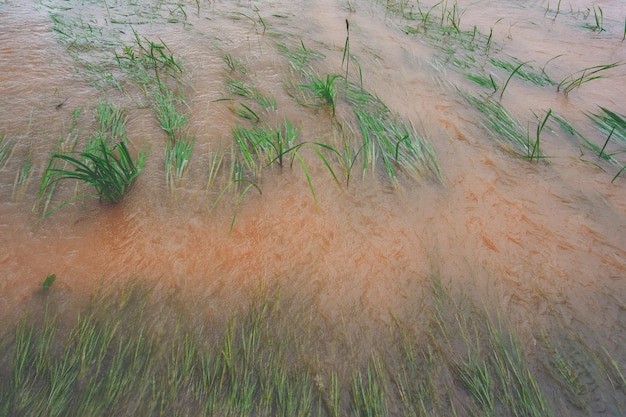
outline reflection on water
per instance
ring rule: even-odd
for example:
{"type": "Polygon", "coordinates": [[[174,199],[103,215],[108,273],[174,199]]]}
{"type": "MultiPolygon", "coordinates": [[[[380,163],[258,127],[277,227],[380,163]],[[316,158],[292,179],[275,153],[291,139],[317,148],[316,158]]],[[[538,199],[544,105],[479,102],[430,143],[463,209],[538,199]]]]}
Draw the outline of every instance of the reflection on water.
{"type": "MultiPolygon", "coordinates": [[[[420,25],[384,11],[379,3],[360,0],[341,5],[334,2],[260,2],[254,7],[216,2],[209,4],[143,8],[140,12],[117,1],[108,11],[98,6],[81,5],[85,10],[64,10],[53,2],[35,5],[0,4],[0,130],[16,144],[0,175],[0,247],[0,316],[7,318],[31,296],[50,272],[58,275],[54,285],[82,298],[91,292],[96,282],[140,277],[192,296],[210,297],[225,306],[246,303],[240,298],[263,281],[280,284],[288,294],[311,301],[328,321],[345,320],[357,327],[408,315],[435,273],[470,297],[496,305],[509,315],[530,345],[534,331],[555,316],[567,327],[594,329],[613,350],[625,343],[626,209],[625,178],[610,181],[620,167],[609,165],[581,147],[560,137],[554,126],[544,132],[542,152],[558,157],[532,162],[504,152],[483,128],[479,113],[467,105],[454,88],[476,88],[454,63],[454,52],[444,51],[420,35],[407,33],[406,25],[420,25]],[[231,129],[240,120],[221,99],[226,97],[225,53],[242,62],[260,90],[270,92],[277,102],[276,121],[286,116],[300,127],[302,141],[330,141],[335,133],[324,109],[300,106],[285,86],[291,70],[275,43],[301,44],[326,56],[314,65],[319,72],[342,72],[347,18],[350,23],[351,78],[360,70],[364,86],[416,127],[432,143],[444,176],[443,184],[403,182],[397,190],[382,179],[356,173],[347,188],[339,189],[321,162],[308,163],[317,205],[300,165],[264,171],[260,194],[253,189],[240,201],[232,231],[234,205],[226,201],[211,209],[220,189],[206,190],[212,152],[230,147],[231,129]],[[94,72],[68,55],[85,59],[78,45],[58,45],[50,15],[80,16],[93,27],[113,28],[122,43],[132,41],[132,32],[111,17],[127,16],[141,36],[160,38],[185,63],[184,91],[196,144],[187,179],[175,190],[167,190],[163,170],[164,136],[140,92],[127,83],[122,90],[93,84],[94,72]],[[72,203],[40,222],[32,211],[44,167],[59,137],[84,136],[94,127],[93,107],[99,97],[108,97],[127,109],[127,131],[136,152],[144,139],[153,149],[144,171],[124,202],[114,207],[91,199],[72,203]],[[19,181],[26,159],[33,163],[29,176],[19,181]]],[[[571,2],[557,16],[541,2],[458,2],[461,28],[492,34],[493,52],[545,70],[557,83],[576,70],[626,59],[622,34],[626,6],[620,1],[605,2],[603,31],[582,27],[594,23],[592,2],[571,2]]],[[[500,100],[534,136],[538,115],[551,107],[601,147],[605,136],[590,124],[585,114],[602,106],[625,115],[623,68],[618,68],[564,96],[555,86],[541,87],[512,78],[500,100]]],[[[510,73],[493,69],[494,81],[502,87],[510,73]]],[[[58,192],[69,197],[75,192],[69,184],[58,192]]],[[[315,162],[313,152],[304,156],[315,162]]]]}

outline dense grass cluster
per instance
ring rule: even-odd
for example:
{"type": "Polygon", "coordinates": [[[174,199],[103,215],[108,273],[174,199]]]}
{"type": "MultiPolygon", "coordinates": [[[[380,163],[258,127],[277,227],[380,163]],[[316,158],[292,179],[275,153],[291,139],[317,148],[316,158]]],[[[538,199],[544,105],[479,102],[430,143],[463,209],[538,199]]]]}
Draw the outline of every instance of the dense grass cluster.
{"type": "Polygon", "coordinates": [[[316,350],[332,340],[310,340],[314,324],[299,322],[297,317],[311,317],[312,311],[296,311],[276,294],[258,294],[248,308],[236,313],[228,324],[184,316],[174,305],[150,295],[145,289],[127,287],[119,292],[94,296],[90,304],[73,319],[56,315],[54,301],[42,308],[54,287],[45,290],[34,309],[17,324],[12,337],[5,337],[0,347],[0,416],[106,416],[115,415],[170,416],[174,415],[221,416],[531,416],[541,417],[585,413],[597,406],[591,392],[601,387],[607,395],[602,400],[602,406],[619,414],[619,405],[625,398],[626,382],[618,364],[606,349],[566,335],[563,330],[553,334],[536,334],[539,343],[530,356],[504,318],[465,301],[459,303],[438,280],[433,281],[431,305],[424,317],[414,317],[429,323],[425,332],[415,333],[414,323],[396,321],[373,347],[366,360],[345,363],[343,357],[333,358],[333,365],[316,350]]]}

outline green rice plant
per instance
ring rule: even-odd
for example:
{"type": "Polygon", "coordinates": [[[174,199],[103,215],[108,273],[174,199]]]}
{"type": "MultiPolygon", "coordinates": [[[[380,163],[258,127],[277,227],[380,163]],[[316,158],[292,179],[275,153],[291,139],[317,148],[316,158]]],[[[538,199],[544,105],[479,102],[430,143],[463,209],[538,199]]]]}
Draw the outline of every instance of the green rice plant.
{"type": "Polygon", "coordinates": [[[4,132],[0,134],[0,170],[2,170],[6,164],[14,148],[14,144],[11,138],[8,138],[4,132]]]}
{"type": "Polygon", "coordinates": [[[379,355],[375,353],[372,357],[372,361],[368,364],[367,369],[364,373],[359,371],[355,372],[352,376],[351,383],[351,402],[352,408],[356,415],[360,417],[384,417],[389,415],[389,409],[387,401],[385,381],[385,374],[382,361],[379,355]]]}
{"type": "MultiPolygon", "coordinates": [[[[564,394],[568,400],[570,402],[580,409],[585,409],[589,401],[589,391],[586,385],[581,378],[581,373],[586,371],[576,363],[584,349],[581,345],[571,338],[552,338],[544,331],[541,335],[540,341],[544,350],[548,353],[546,370],[564,389],[564,394]]],[[[585,358],[587,364],[589,358],[585,358]]]]}
{"type": "Polygon", "coordinates": [[[212,152],[212,156],[209,161],[208,176],[206,186],[207,191],[211,189],[217,178],[218,174],[221,170],[222,165],[224,161],[225,153],[220,149],[218,149],[212,152]]]}
{"type": "Polygon", "coordinates": [[[225,63],[226,64],[229,71],[229,72],[234,73],[232,72],[237,72],[243,75],[246,75],[248,71],[246,67],[241,62],[237,60],[230,54],[224,54],[223,56],[222,54],[222,59],[225,63]]]}
{"type": "Polygon", "coordinates": [[[53,284],[56,279],[56,274],[49,274],[44,280],[42,284],[42,289],[45,291],[47,291],[53,284]]]}
{"type": "Polygon", "coordinates": [[[480,407],[481,415],[487,416],[491,416],[495,415],[495,405],[496,401],[494,391],[494,384],[489,367],[488,361],[471,352],[469,352],[467,357],[457,364],[457,371],[463,383],[470,393],[472,397],[480,407]]]}
{"type": "MultiPolygon", "coordinates": [[[[79,153],[80,160],[77,156],[57,153],[53,154],[53,159],[59,159],[69,164],[74,170],[59,168],[49,168],[46,172],[43,179],[51,184],[61,180],[74,179],[90,185],[96,189],[96,193],[100,200],[104,200],[114,203],[120,202],[130,186],[140,173],[147,157],[147,153],[144,148],[136,159],[132,158],[125,142],[118,143],[113,148],[109,148],[104,139],[98,138],[96,150],[79,153]]],[[[57,209],[74,200],[74,198],[61,204],[57,209]]]]}
{"type": "Polygon", "coordinates": [[[482,74],[470,73],[463,73],[464,77],[473,82],[484,88],[493,89],[493,94],[497,92],[499,88],[493,77],[493,74],[490,73],[488,77],[482,74]]]}
{"type": "Polygon", "coordinates": [[[576,72],[569,75],[560,82],[557,87],[557,92],[563,90],[564,94],[567,95],[573,90],[588,82],[609,77],[610,76],[603,73],[603,72],[623,65],[623,62],[614,62],[614,63],[589,67],[576,72]]]}
{"type": "Polygon", "coordinates": [[[428,343],[424,343],[406,330],[406,325],[395,319],[398,338],[396,344],[399,348],[399,355],[401,359],[398,370],[392,374],[400,399],[404,416],[430,416],[451,414],[442,409],[440,391],[437,385],[438,371],[438,364],[443,363],[445,359],[438,353],[441,349],[428,343]]]}
{"type": "Polygon", "coordinates": [[[187,114],[182,113],[177,110],[177,106],[184,104],[184,97],[181,92],[178,96],[174,96],[174,92],[170,89],[160,84],[160,88],[153,88],[152,93],[154,101],[154,110],[161,128],[166,132],[170,140],[175,140],[180,134],[188,120],[187,114]]]}
{"type": "Polygon", "coordinates": [[[476,96],[470,93],[464,92],[460,93],[468,102],[472,106],[482,113],[484,119],[481,124],[493,137],[502,146],[508,151],[518,156],[525,157],[529,157],[533,152],[533,146],[530,144],[528,130],[515,118],[498,102],[487,96],[476,96]]]}
{"type": "Polygon", "coordinates": [[[325,107],[330,109],[332,118],[333,116],[334,118],[336,110],[337,88],[335,81],[342,76],[335,74],[327,74],[325,78],[317,76],[312,76],[309,84],[300,84],[299,87],[309,92],[312,98],[313,102],[309,103],[310,106],[325,107]]]}
{"type": "Polygon", "coordinates": [[[495,67],[503,69],[511,72],[509,79],[515,76],[525,81],[527,81],[539,86],[544,86],[553,85],[554,83],[545,73],[544,71],[539,72],[528,62],[521,62],[515,58],[511,58],[511,60],[504,60],[492,57],[489,58],[489,63],[495,67]]]}
{"type": "MultiPolygon", "coordinates": [[[[601,111],[598,113],[588,113],[587,116],[594,124],[606,134],[620,142],[621,144],[626,145],[626,115],[619,114],[604,107],[600,106],[599,107],[601,111]]],[[[603,156],[603,149],[599,154],[603,156]]]]}
{"type": "Polygon", "coordinates": [[[441,181],[441,171],[431,145],[417,133],[413,125],[407,125],[405,121],[397,116],[392,114],[390,109],[379,99],[355,84],[346,82],[346,98],[353,108],[362,139],[361,153],[363,157],[362,170],[364,175],[369,166],[375,171],[377,162],[381,160],[385,171],[394,186],[398,184],[396,172],[398,168],[407,173],[416,180],[427,178],[436,181],[441,181]]]}
{"type": "MultiPolygon", "coordinates": [[[[552,120],[570,137],[576,140],[581,148],[581,155],[583,154],[582,147],[592,151],[593,153],[615,165],[619,165],[619,162],[610,154],[604,152],[604,147],[601,147],[584,136],[567,121],[562,115],[553,112],[552,116],[552,120]]],[[[610,133],[608,138],[610,140],[610,133]]]]}
{"type": "MultiPolygon", "coordinates": [[[[234,173],[235,178],[222,189],[209,210],[209,214],[212,212],[222,199],[226,193],[228,191],[232,188],[236,190],[239,194],[234,204],[234,212],[229,229],[229,233],[231,233],[234,227],[236,220],[238,209],[243,199],[250,190],[254,188],[262,195],[262,190],[257,184],[250,180],[242,177],[240,173],[234,173]],[[241,191],[240,187],[241,185],[245,185],[241,191]]],[[[233,164],[237,166],[237,161],[233,164]]]]}
{"type": "Polygon", "coordinates": [[[583,27],[590,29],[594,31],[602,32],[606,30],[604,27],[604,17],[602,8],[599,5],[597,8],[593,6],[594,19],[595,23],[594,25],[586,24],[583,25],[583,27]]]}
{"type": "Polygon", "coordinates": [[[18,199],[22,197],[26,191],[33,175],[32,166],[32,149],[29,148],[28,152],[24,161],[21,168],[16,172],[13,187],[13,198],[18,199]]]}
{"type": "Polygon", "coordinates": [[[294,151],[294,146],[299,134],[299,129],[292,124],[289,120],[284,120],[286,121],[275,128],[265,125],[261,125],[251,128],[246,128],[238,124],[232,132],[241,153],[248,168],[254,176],[260,175],[261,167],[256,161],[267,160],[266,167],[276,163],[280,166],[283,166],[289,153],[294,151]]]}
{"type": "MultiPolygon", "coordinates": [[[[77,121],[81,111],[77,109],[74,111],[72,123],[68,133],[59,137],[51,155],[41,180],[36,200],[32,209],[33,212],[46,213],[54,195],[57,183],[51,181],[52,177],[44,174],[53,169],[60,169],[67,166],[67,163],[52,156],[56,153],[69,153],[74,151],[78,141],[80,133],[77,129],[77,121]]],[[[93,150],[95,141],[92,137],[87,140],[87,149],[93,150]]],[[[123,128],[123,136],[125,139],[125,128],[123,128]]],[[[105,138],[108,144],[110,142],[109,138],[105,138]]],[[[97,111],[96,115],[98,119],[97,111]]]]}
{"type": "Polygon", "coordinates": [[[522,354],[519,343],[512,333],[503,331],[500,325],[488,319],[487,324],[489,335],[489,339],[491,346],[491,362],[500,385],[502,401],[515,416],[525,416],[548,417],[554,414],[539,386],[537,381],[526,364],[526,360],[522,354]]]}
{"type": "MultiPolygon", "coordinates": [[[[538,118],[539,122],[538,123],[536,133],[536,138],[533,144],[531,146],[529,142],[529,144],[531,151],[528,156],[529,160],[533,161],[533,158],[538,159],[540,158],[540,137],[543,130],[552,113],[552,109],[548,109],[548,110],[543,118],[544,119],[538,118]]],[[[530,143],[530,137],[529,140],[530,143]]]]}
{"type": "Polygon", "coordinates": [[[143,65],[154,70],[156,79],[160,81],[159,72],[162,71],[169,75],[174,75],[182,73],[182,64],[174,56],[172,52],[169,48],[160,38],[158,43],[150,40],[145,37],[141,38],[137,32],[133,29],[135,44],[138,50],[137,56],[143,65]]]}
{"type": "Polygon", "coordinates": [[[257,103],[267,110],[268,109],[277,110],[275,99],[271,96],[267,96],[263,94],[255,87],[239,79],[229,78],[227,81],[227,89],[232,94],[240,95],[241,96],[257,103]]]}
{"type": "MultiPolygon", "coordinates": [[[[614,138],[622,145],[626,145],[626,116],[617,113],[600,106],[601,113],[589,113],[587,115],[595,125],[608,135],[601,149],[594,145],[593,149],[598,152],[599,157],[612,161],[616,161],[613,157],[626,151],[626,149],[621,148],[618,151],[610,153],[605,152],[606,147],[611,139],[614,138]]],[[[612,179],[612,182],[616,180],[626,168],[624,164],[612,179]]]]}
{"type": "Polygon", "coordinates": [[[306,48],[303,41],[301,39],[300,46],[291,49],[287,44],[279,42],[275,44],[278,51],[289,59],[289,63],[292,68],[298,72],[301,73],[308,71],[311,61],[321,59],[325,57],[325,55],[317,51],[306,48]]]}
{"type": "Polygon", "coordinates": [[[345,79],[348,80],[349,70],[349,59],[350,55],[349,48],[349,39],[350,35],[349,20],[347,19],[345,20],[346,24],[346,31],[347,31],[343,54],[342,59],[342,69],[345,62],[346,66],[346,70],[345,79]]]}
{"type": "Polygon", "coordinates": [[[165,149],[165,172],[167,185],[171,187],[180,182],[185,176],[188,170],[189,164],[195,141],[195,138],[190,138],[187,136],[174,141],[170,140],[167,141],[165,149]]]}
{"type": "Polygon", "coordinates": [[[96,115],[99,125],[98,135],[101,135],[113,141],[122,141],[126,140],[126,118],[122,109],[107,101],[99,102],[96,107],[96,115]]]}

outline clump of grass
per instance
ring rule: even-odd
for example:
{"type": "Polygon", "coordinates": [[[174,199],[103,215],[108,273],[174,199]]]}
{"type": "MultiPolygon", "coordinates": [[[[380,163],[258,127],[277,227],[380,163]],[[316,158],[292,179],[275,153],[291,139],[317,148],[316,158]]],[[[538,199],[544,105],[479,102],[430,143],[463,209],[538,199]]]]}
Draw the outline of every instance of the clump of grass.
{"type": "Polygon", "coordinates": [[[626,145],[626,115],[619,114],[604,107],[600,106],[600,113],[589,113],[587,115],[596,126],[601,129],[604,133],[625,145],[626,145]]]}
{"type": "Polygon", "coordinates": [[[288,58],[290,66],[296,71],[301,73],[309,70],[312,61],[321,59],[325,57],[325,55],[315,50],[306,48],[303,41],[301,41],[299,46],[291,49],[287,44],[279,42],[275,44],[278,51],[288,58]]]}
{"type": "Polygon", "coordinates": [[[53,159],[58,159],[67,163],[74,169],[49,168],[44,176],[44,180],[51,184],[67,179],[74,179],[92,186],[96,189],[96,194],[99,199],[114,203],[120,202],[130,186],[141,172],[147,156],[145,149],[140,152],[139,156],[135,159],[131,156],[126,143],[122,141],[110,148],[103,138],[97,138],[94,150],[82,152],[77,156],[69,154],[53,154],[53,159]]]}
{"type": "Polygon", "coordinates": [[[259,104],[265,110],[271,109],[272,110],[276,110],[276,103],[274,98],[263,94],[254,86],[239,79],[231,78],[227,80],[227,89],[232,94],[238,95],[259,104]]]}
{"type": "Polygon", "coordinates": [[[116,106],[112,103],[108,101],[101,101],[96,106],[95,112],[99,125],[96,135],[104,137],[109,141],[122,141],[126,140],[126,117],[122,108],[116,106]]]}
{"type": "Polygon", "coordinates": [[[582,26],[586,28],[593,30],[593,31],[602,32],[606,30],[604,26],[604,16],[602,8],[599,5],[597,8],[593,5],[594,22],[596,23],[592,25],[587,23],[582,26]]]}
{"type": "MultiPolygon", "coordinates": [[[[337,157],[346,176],[346,183],[349,184],[350,173],[358,157],[362,158],[362,168],[363,174],[370,170],[376,172],[376,164],[382,164],[386,174],[394,186],[398,185],[398,174],[401,170],[417,181],[424,179],[441,180],[441,172],[431,145],[415,131],[414,126],[393,113],[380,99],[363,88],[361,77],[360,84],[354,83],[337,74],[317,75],[307,59],[311,52],[303,46],[294,50],[283,45],[280,49],[290,59],[291,67],[297,69],[301,82],[291,84],[294,88],[302,93],[302,99],[295,97],[298,102],[307,106],[325,107],[329,109],[332,123],[341,133],[342,143],[338,146],[315,143],[316,151],[330,171],[337,182],[337,178],[326,157],[322,155],[321,149],[337,157]],[[354,118],[336,118],[339,99],[345,100],[353,112],[354,118]],[[361,134],[360,143],[354,145],[345,133],[358,130],[361,134]],[[349,123],[344,128],[341,123],[349,123]]],[[[345,49],[349,48],[347,39],[345,49]]],[[[346,58],[344,49],[344,62],[346,58]]]]}
{"type": "Polygon", "coordinates": [[[141,36],[133,29],[134,40],[134,44],[130,46],[124,46],[123,51],[121,55],[115,53],[115,58],[119,66],[130,74],[133,75],[136,81],[143,85],[150,85],[155,78],[159,84],[165,82],[164,75],[178,79],[183,70],[182,64],[174,55],[168,46],[161,39],[157,42],[141,36]]]}
{"type": "Polygon", "coordinates": [[[275,163],[282,167],[287,160],[291,159],[290,154],[295,153],[299,147],[294,147],[299,134],[299,129],[292,124],[289,120],[286,120],[275,128],[266,125],[262,125],[251,128],[246,128],[240,125],[234,128],[232,132],[234,138],[247,169],[251,172],[254,177],[258,177],[261,171],[264,166],[269,166],[275,163]]]}
{"type": "Polygon", "coordinates": [[[189,163],[195,142],[195,138],[191,138],[188,136],[174,140],[168,140],[165,149],[165,165],[166,181],[169,186],[172,186],[181,181],[185,176],[189,167],[189,163]]]}
{"type": "Polygon", "coordinates": [[[181,92],[177,95],[170,89],[160,84],[160,88],[154,88],[152,92],[154,103],[154,110],[161,128],[166,132],[170,140],[176,140],[180,135],[187,122],[188,118],[187,114],[180,112],[177,108],[184,104],[184,97],[181,92]]]}
{"type": "Polygon", "coordinates": [[[351,381],[351,397],[352,407],[357,416],[370,417],[384,417],[389,415],[389,407],[387,402],[386,389],[386,375],[381,358],[374,352],[371,361],[364,372],[358,371],[353,373],[351,381]]]}
{"type": "Polygon", "coordinates": [[[566,96],[568,94],[573,90],[588,82],[609,77],[609,75],[604,74],[604,71],[623,65],[622,61],[609,64],[593,66],[578,71],[569,75],[560,82],[557,86],[557,92],[562,90],[566,96]]]}
{"type": "MultiPolygon", "coordinates": [[[[615,152],[610,153],[606,153],[605,150],[610,140],[613,138],[623,145],[626,145],[626,116],[620,114],[607,109],[603,107],[600,107],[601,112],[588,114],[588,116],[593,122],[597,126],[608,135],[602,147],[599,151],[599,156],[603,158],[612,160],[615,155],[626,152],[623,148],[615,152]]],[[[626,168],[625,164],[616,174],[611,181],[615,181],[622,173],[626,168]]]]}
{"type": "Polygon", "coordinates": [[[309,92],[314,100],[318,100],[317,102],[309,103],[309,105],[329,108],[331,112],[331,116],[335,116],[336,109],[337,91],[336,80],[341,77],[336,74],[327,74],[324,78],[317,76],[311,76],[310,83],[304,84],[300,84],[300,88],[301,88],[309,92]]]}
{"type": "Polygon", "coordinates": [[[397,183],[397,170],[399,169],[407,173],[416,180],[427,178],[437,181],[441,181],[441,172],[431,145],[417,133],[412,125],[407,125],[405,121],[396,115],[379,99],[355,84],[347,83],[346,95],[353,108],[362,137],[363,171],[364,173],[368,165],[375,167],[376,161],[381,159],[386,173],[393,183],[397,183]]]}
{"type": "Polygon", "coordinates": [[[21,168],[16,172],[13,187],[13,199],[20,199],[25,193],[28,186],[33,175],[32,166],[33,162],[32,157],[32,148],[29,148],[21,168]]]}
{"type": "Polygon", "coordinates": [[[6,165],[13,150],[14,146],[13,140],[7,136],[4,132],[0,134],[0,171],[6,165]]]}
{"type": "Polygon", "coordinates": [[[478,96],[465,92],[460,92],[470,105],[471,105],[484,115],[484,119],[482,125],[506,150],[518,156],[527,157],[533,154],[533,145],[530,144],[528,130],[515,118],[497,101],[487,96],[478,96]]]}

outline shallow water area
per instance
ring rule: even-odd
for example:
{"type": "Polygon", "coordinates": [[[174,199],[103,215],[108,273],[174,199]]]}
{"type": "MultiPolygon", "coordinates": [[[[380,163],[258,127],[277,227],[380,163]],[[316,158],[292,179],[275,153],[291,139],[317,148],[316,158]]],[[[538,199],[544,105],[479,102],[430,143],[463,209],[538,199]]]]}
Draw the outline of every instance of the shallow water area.
{"type": "MultiPolygon", "coordinates": [[[[416,321],[429,307],[433,277],[441,280],[449,290],[507,318],[531,356],[543,330],[576,334],[601,343],[624,369],[626,333],[626,174],[615,176],[626,163],[624,142],[608,137],[588,116],[603,107],[623,116],[626,67],[620,64],[597,72],[602,76],[565,91],[586,69],[626,61],[626,44],[622,39],[626,6],[620,1],[572,1],[560,8],[546,2],[458,1],[443,10],[441,3],[356,1],[340,2],[145,2],[71,3],[48,0],[41,2],[0,2],[0,136],[11,145],[0,163],[0,319],[7,324],[41,297],[44,278],[57,274],[51,289],[70,305],[82,305],[97,287],[144,280],[165,294],[174,291],[186,310],[200,317],[226,320],[264,286],[277,286],[291,302],[312,307],[315,319],[334,329],[340,327],[367,351],[398,320],[419,334],[430,324],[416,321]],[[53,152],[85,149],[85,139],[98,130],[97,103],[106,100],[123,109],[130,152],[150,149],[145,166],[120,203],[113,204],[91,197],[74,200],[42,219],[41,183],[53,152]],[[366,166],[364,147],[339,157],[344,138],[357,141],[363,131],[345,87],[339,87],[336,108],[310,97],[295,57],[299,53],[307,56],[305,68],[320,75],[337,74],[371,93],[432,146],[441,178],[401,170],[397,145],[392,178],[383,159],[366,166]],[[165,171],[168,137],[155,115],[154,88],[134,66],[150,41],[167,47],[149,50],[175,56],[181,64],[181,74],[154,71],[160,88],[179,93],[178,110],[186,115],[185,133],[196,141],[183,176],[170,183],[165,171]],[[287,119],[298,128],[298,152],[278,166],[275,159],[254,174],[233,177],[248,161],[236,159],[235,127],[282,126],[287,119]],[[503,140],[482,113],[466,99],[468,93],[497,101],[518,120],[528,145],[537,144],[541,157],[531,157],[503,140]],[[230,89],[235,79],[275,100],[267,107],[230,89]],[[581,133],[572,135],[556,121],[558,114],[581,133]],[[526,70],[536,82],[519,77],[526,70]]],[[[50,198],[49,209],[93,188],[61,180],[50,198]]]]}

